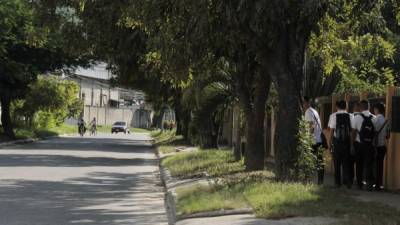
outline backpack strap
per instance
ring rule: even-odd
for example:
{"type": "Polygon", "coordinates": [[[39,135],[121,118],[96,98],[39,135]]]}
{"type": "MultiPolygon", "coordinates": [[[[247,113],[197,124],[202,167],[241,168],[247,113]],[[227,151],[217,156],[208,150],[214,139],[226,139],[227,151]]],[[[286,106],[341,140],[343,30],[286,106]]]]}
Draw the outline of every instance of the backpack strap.
{"type": "Polygon", "coordinates": [[[384,129],[388,121],[386,119],[384,123],[379,130],[378,129],[377,134],[380,134],[383,129],[384,129]]]}
{"type": "Polygon", "coordinates": [[[322,129],[321,125],[316,117],[316,116],[313,110],[311,110],[312,113],[315,121],[317,124],[320,130],[322,131],[322,129]]]}

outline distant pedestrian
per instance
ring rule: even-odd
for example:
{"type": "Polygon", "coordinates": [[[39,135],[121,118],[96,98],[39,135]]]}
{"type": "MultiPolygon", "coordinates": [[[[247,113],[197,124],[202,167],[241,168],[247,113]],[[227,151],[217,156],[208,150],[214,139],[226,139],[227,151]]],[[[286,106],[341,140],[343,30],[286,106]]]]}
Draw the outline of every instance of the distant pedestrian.
{"type": "Polygon", "coordinates": [[[383,185],[383,173],[384,161],[387,149],[386,146],[386,141],[390,136],[389,127],[386,120],[384,116],[385,110],[385,105],[382,103],[378,103],[374,105],[373,110],[375,115],[374,124],[376,133],[374,143],[376,150],[376,172],[375,189],[379,191],[383,189],[382,183],[383,185]]]}
{"type": "Polygon", "coordinates": [[[318,169],[317,171],[318,181],[317,181],[319,185],[323,184],[324,176],[324,161],[323,156],[322,141],[322,130],[321,121],[318,112],[313,108],[311,106],[309,97],[304,97],[303,105],[305,112],[305,120],[309,123],[310,133],[313,134],[314,142],[312,147],[313,149],[313,154],[316,156],[318,169]]]}
{"type": "Polygon", "coordinates": [[[360,106],[362,111],[360,114],[355,115],[353,121],[352,119],[353,138],[355,142],[354,146],[355,148],[356,166],[356,170],[357,184],[360,190],[363,188],[363,176],[365,171],[365,176],[367,184],[367,189],[372,191],[373,183],[375,182],[373,174],[373,165],[375,152],[374,151],[373,141],[375,136],[375,127],[373,121],[375,116],[369,112],[370,106],[369,101],[365,100],[360,102],[360,106]]]}
{"type": "Polygon", "coordinates": [[[346,111],[346,102],[342,100],[336,103],[337,112],[330,115],[328,125],[330,132],[328,144],[330,152],[332,153],[334,165],[335,187],[340,188],[343,182],[350,189],[352,185],[351,171],[352,163],[351,148],[352,144],[351,123],[352,115],[346,111]]]}

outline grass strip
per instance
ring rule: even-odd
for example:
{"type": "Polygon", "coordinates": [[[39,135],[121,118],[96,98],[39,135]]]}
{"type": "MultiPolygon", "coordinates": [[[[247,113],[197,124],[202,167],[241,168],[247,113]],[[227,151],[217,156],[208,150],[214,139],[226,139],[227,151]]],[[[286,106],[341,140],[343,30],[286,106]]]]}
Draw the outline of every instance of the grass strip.
{"type": "Polygon", "coordinates": [[[341,219],[338,224],[347,225],[359,225],[363,224],[378,225],[391,225],[400,224],[400,212],[394,208],[385,205],[372,202],[361,202],[351,197],[349,193],[342,189],[338,190],[330,188],[307,184],[295,183],[284,183],[269,180],[265,181],[259,181],[239,182],[235,184],[216,185],[212,187],[206,186],[200,186],[177,189],[177,210],[179,214],[185,215],[200,212],[204,212],[221,209],[236,209],[247,205],[252,207],[257,217],[272,219],[279,219],[291,217],[311,217],[318,216],[336,218],[341,219]]]}
{"type": "Polygon", "coordinates": [[[211,176],[215,177],[239,172],[244,171],[244,165],[243,161],[237,161],[235,162],[233,154],[230,150],[225,150],[210,149],[206,150],[202,150],[190,152],[186,152],[166,157],[166,158],[162,160],[162,165],[167,168],[168,168],[172,176],[176,176],[186,178],[201,176],[206,172],[211,176]]]}

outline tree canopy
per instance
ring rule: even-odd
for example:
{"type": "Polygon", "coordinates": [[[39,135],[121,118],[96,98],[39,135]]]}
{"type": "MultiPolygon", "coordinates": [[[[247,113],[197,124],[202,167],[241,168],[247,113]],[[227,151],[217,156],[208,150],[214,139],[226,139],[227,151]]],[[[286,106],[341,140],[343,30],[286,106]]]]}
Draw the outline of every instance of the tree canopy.
{"type": "Polygon", "coordinates": [[[244,157],[247,170],[263,169],[265,156],[263,130],[266,108],[272,83],[276,91],[276,107],[278,111],[276,143],[276,173],[283,180],[291,179],[297,158],[301,157],[297,150],[302,109],[302,95],[311,93],[314,97],[347,91],[356,92],[368,89],[380,92],[388,85],[395,85],[399,80],[399,21],[400,17],[399,6],[396,1],[338,0],[315,1],[311,0],[275,0],[271,1],[259,0],[254,1],[232,0],[147,1],[79,0],[67,1],[58,0],[56,6],[68,12],[74,23],[74,31],[80,38],[79,51],[90,53],[94,58],[106,61],[117,75],[116,82],[143,90],[159,111],[168,106],[175,110],[178,126],[177,132],[187,136],[191,134],[203,144],[214,143],[213,136],[220,125],[217,118],[232,102],[238,102],[245,116],[247,146],[244,157]],[[198,121],[205,121],[211,126],[202,126],[201,132],[195,132],[189,127],[205,125],[198,121]]]}

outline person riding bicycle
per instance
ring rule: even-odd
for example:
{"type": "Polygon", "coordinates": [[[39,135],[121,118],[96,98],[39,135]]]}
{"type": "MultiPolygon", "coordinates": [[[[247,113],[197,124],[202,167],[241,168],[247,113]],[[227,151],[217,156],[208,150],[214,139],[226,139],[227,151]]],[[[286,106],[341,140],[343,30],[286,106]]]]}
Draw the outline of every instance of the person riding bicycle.
{"type": "Polygon", "coordinates": [[[91,122],[90,121],[91,133],[94,134],[95,134],[97,130],[97,125],[96,118],[95,116],[91,122]]]}
{"type": "Polygon", "coordinates": [[[83,133],[85,132],[86,128],[86,123],[83,118],[80,118],[78,121],[78,133],[81,133],[81,129],[83,129],[83,133]]]}

